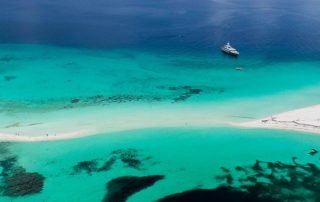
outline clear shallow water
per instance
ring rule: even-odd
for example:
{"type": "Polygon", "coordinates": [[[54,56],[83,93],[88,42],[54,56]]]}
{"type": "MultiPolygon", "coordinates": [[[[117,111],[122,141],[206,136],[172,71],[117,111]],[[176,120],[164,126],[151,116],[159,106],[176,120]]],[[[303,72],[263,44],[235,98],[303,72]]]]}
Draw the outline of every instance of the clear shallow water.
{"type": "Polygon", "coordinates": [[[166,195],[195,188],[212,188],[222,183],[214,178],[222,173],[221,166],[228,168],[237,174],[233,169],[237,166],[253,165],[256,160],[275,162],[279,161],[291,164],[293,157],[297,157],[297,163],[319,163],[318,157],[309,155],[310,149],[317,148],[320,142],[318,136],[269,130],[241,130],[234,128],[191,129],[155,129],[131,131],[106,135],[100,135],[87,138],[53,142],[23,143],[13,143],[8,146],[11,154],[17,156],[19,165],[24,167],[28,172],[38,172],[45,176],[44,190],[39,194],[18,198],[10,198],[2,197],[1,201],[101,201],[106,193],[105,184],[110,180],[117,177],[130,175],[137,176],[143,176],[159,174],[165,175],[165,179],[131,197],[127,201],[153,201],[166,195]],[[73,174],[73,166],[82,161],[88,161],[96,159],[103,159],[100,163],[109,158],[112,151],[129,148],[137,150],[137,159],[142,160],[139,169],[127,166],[119,161],[112,165],[110,170],[103,172],[94,172],[87,174],[85,171],[73,174]]]}
{"type": "MultiPolygon", "coordinates": [[[[320,6],[317,0],[299,1],[248,0],[212,1],[123,1],[60,1],[33,0],[28,2],[3,0],[0,6],[0,131],[12,133],[37,130],[44,123],[55,123],[63,118],[70,120],[82,127],[84,122],[78,122],[78,110],[93,122],[99,122],[99,109],[112,119],[116,116],[109,109],[124,108],[116,117],[123,115],[135,116],[131,111],[125,112],[128,106],[144,111],[160,106],[159,112],[176,109],[186,109],[186,117],[194,111],[207,111],[218,116],[239,116],[256,118],[296,108],[319,103],[320,43],[320,6]],[[221,54],[219,48],[228,40],[240,50],[241,56],[236,59],[221,54]],[[236,71],[235,67],[243,67],[244,71],[236,71]],[[58,111],[59,116],[51,115],[58,111]]],[[[194,188],[212,188],[222,183],[214,177],[223,173],[221,166],[232,169],[236,166],[252,166],[257,159],[273,162],[279,161],[291,164],[294,155],[300,163],[318,163],[318,157],[307,155],[311,148],[317,148],[320,140],[317,136],[279,131],[255,130],[245,130],[233,128],[197,129],[153,129],[101,135],[78,139],[53,142],[33,143],[9,143],[8,153],[17,156],[16,164],[23,167],[29,172],[38,172],[45,177],[43,192],[23,197],[1,197],[0,201],[101,201],[106,193],[105,184],[111,179],[122,176],[165,175],[165,179],[129,198],[133,202],[153,201],[166,195],[194,188]],[[73,166],[82,161],[96,162],[99,166],[111,157],[111,152],[121,148],[121,153],[132,152],[142,163],[138,169],[130,168],[118,158],[110,170],[103,172],[92,171],[91,176],[85,172],[74,173],[73,166]]],[[[65,130],[57,124],[58,131],[65,130]]],[[[240,174],[235,171],[234,178],[240,174]]]]}
{"type": "Polygon", "coordinates": [[[189,97],[178,102],[198,102],[215,103],[221,101],[248,99],[284,95],[284,93],[302,95],[306,97],[306,105],[319,100],[318,94],[312,93],[304,94],[303,90],[309,89],[314,90],[319,89],[320,83],[318,77],[320,63],[316,61],[294,62],[273,62],[253,56],[246,56],[236,59],[223,56],[219,53],[200,56],[169,54],[154,52],[145,52],[131,49],[127,50],[119,49],[115,50],[97,51],[93,50],[61,48],[52,46],[28,45],[1,45],[0,73],[3,78],[0,82],[2,106],[9,110],[18,106],[22,108],[42,108],[52,106],[54,110],[63,108],[71,104],[75,107],[83,105],[98,105],[102,103],[91,101],[96,96],[141,96],[141,102],[151,101],[156,102],[176,102],[179,97],[188,92],[188,88],[201,90],[197,93],[191,93],[189,97]],[[236,71],[235,67],[244,67],[244,71],[236,71]],[[79,99],[79,103],[71,103],[73,99],[79,99]]]}

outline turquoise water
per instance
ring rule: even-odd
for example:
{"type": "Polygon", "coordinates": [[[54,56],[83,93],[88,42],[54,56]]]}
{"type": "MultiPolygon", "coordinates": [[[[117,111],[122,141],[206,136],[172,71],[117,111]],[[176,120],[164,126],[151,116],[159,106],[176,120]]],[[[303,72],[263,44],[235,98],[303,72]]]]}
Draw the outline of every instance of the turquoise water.
{"type": "MultiPolygon", "coordinates": [[[[209,108],[222,114],[257,117],[318,103],[319,97],[319,61],[286,61],[271,62],[259,57],[244,56],[235,60],[216,54],[198,56],[139,51],[134,49],[98,50],[78,49],[39,45],[1,45],[1,81],[1,113],[5,124],[1,124],[2,131],[15,132],[19,126],[14,126],[16,122],[31,124],[41,122],[55,122],[55,117],[49,114],[59,110],[76,123],[77,117],[67,113],[71,110],[85,110],[86,116],[95,117],[90,114],[90,107],[99,107],[109,109],[130,106],[149,107],[168,106],[165,110],[182,107],[203,110],[209,108]],[[191,94],[186,100],[175,100],[188,91],[184,86],[189,86],[193,89],[202,89],[200,94],[191,94]],[[243,71],[234,70],[239,66],[244,67],[243,71]],[[115,100],[107,100],[111,96],[116,96],[115,100]],[[30,122],[35,115],[37,121],[30,122]],[[94,96],[104,96],[101,99],[94,96]]],[[[168,195],[196,188],[213,188],[221,184],[214,177],[222,173],[220,166],[232,169],[237,166],[253,165],[256,160],[291,163],[293,155],[302,163],[319,163],[318,158],[308,155],[309,150],[319,145],[319,137],[305,134],[268,130],[246,130],[234,128],[192,129],[193,128],[167,129],[163,128],[103,134],[86,138],[53,142],[25,143],[10,143],[8,148],[11,154],[17,156],[16,164],[25,168],[27,172],[37,172],[45,177],[43,190],[39,193],[21,197],[1,197],[1,201],[19,201],[23,202],[44,201],[52,202],[59,201],[102,201],[107,192],[106,183],[112,179],[123,176],[165,175],[165,178],[154,185],[131,196],[127,201],[138,202],[154,201],[168,195]],[[84,171],[74,174],[73,166],[82,161],[90,161],[96,159],[100,166],[113,150],[135,148],[142,163],[139,169],[131,168],[118,160],[108,171],[88,174],[84,171]]]]}
{"type": "MultiPolygon", "coordinates": [[[[273,96],[275,98],[281,96],[287,99],[291,106],[300,105],[307,105],[317,103],[319,95],[313,92],[319,90],[320,82],[318,78],[319,70],[319,61],[304,61],[273,62],[254,56],[244,56],[238,59],[224,57],[220,53],[198,56],[175,54],[168,54],[156,52],[145,52],[132,49],[120,49],[109,51],[63,48],[51,46],[33,45],[11,45],[1,45],[0,53],[1,57],[0,68],[2,77],[0,81],[1,91],[1,107],[3,111],[22,110],[48,108],[55,110],[67,107],[72,99],[81,99],[74,106],[89,106],[103,104],[93,100],[94,96],[124,96],[141,97],[140,102],[171,103],[186,92],[185,86],[201,90],[199,94],[194,94],[179,103],[195,103],[199,102],[206,103],[216,103],[230,101],[240,101],[244,99],[255,100],[273,96]],[[304,98],[303,103],[288,99],[293,95],[304,98]],[[244,71],[236,71],[235,67],[243,67],[244,71]]],[[[122,102],[130,102],[127,99],[122,102]]]]}
{"type": "Polygon", "coordinates": [[[18,164],[23,167],[29,172],[38,172],[45,176],[44,190],[39,194],[17,198],[2,197],[1,201],[101,201],[106,193],[105,184],[110,180],[117,177],[130,175],[137,176],[144,176],[157,174],[165,175],[165,179],[150,187],[130,197],[128,201],[154,201],[166,195],[195,188],[211,188],[216,186],[220,183],[213,177],[222,174],[221,167],[233,169],[237,166],[253,165],[256,160],[291,163],[293,156],[297,157],[297,163],[319,163],[318,157],[309,155],[310,149],[317,148],[320,142],[319,137],[300,133],[294,133],[266,130],[240,130],[235,128],[195,129],[163,129],[131,131],[106,135],[99,135],[91,137],[64,141],[29,143],[13,143],[8,146],[10,153],[18,157],[18,164]],[[73,171],[72,167],[83,160],[106,159],[112,151],[129,148],[138,150],[138,158],[142,163],[139,169],[128,167],[118,161],[108,171],[99,173],[93,171],[89,176],[85,171],[71,175],[73,171]]]}
{"type": "Polygon", "coordinates": [[[282,131],[245,129],[226,127],[230,121],[247,121],[298,108],[318,104],[320,99],[320,62],[319,58],[320,46],[320,6],[318,1],[236,0],[221,1],[217,0],[184,1],[176,0],[151,1],[132,0],[128,1],[46,0],[19,1],[3,0],[1,4],[0,27],[0,133],[31,136],[47,136],[89,129],[91,136],[75,139],[32,143],[0,142],[0,202],[106,201],[105,195],[112,193],[111,187],[107,192],[106,184],[120,177],[162,175],[164,178],[128,197],[128,202],[144,202],[155,201],[169,195],[189,190],[212,189],[222,185],[248,192],[246,181],[256,188],[263,181],[269,189],[258,196],[273,195],[284,201],[286,196],[303,197],[296,201],[319,201],[319,154],[308,154],[311,149],[319,149],[320,138],[315,135],[282,131]],[[229,40],[242,54],[237,58],[229,57],[220,53],[220,46],[229,40]],[[209,122],[212,127],[190,127],[194,121],[196,126],[209,122]],[[23,180],[34,182],[32,186],[20,187],[23,180]],[[33,193],[21,194],[30,187],[35,189],[33,193]],[[262,168],[257,165],[256,160],[262,161],[262,168]],[[113,128],[124,131],[114,133],[113,128]]]}

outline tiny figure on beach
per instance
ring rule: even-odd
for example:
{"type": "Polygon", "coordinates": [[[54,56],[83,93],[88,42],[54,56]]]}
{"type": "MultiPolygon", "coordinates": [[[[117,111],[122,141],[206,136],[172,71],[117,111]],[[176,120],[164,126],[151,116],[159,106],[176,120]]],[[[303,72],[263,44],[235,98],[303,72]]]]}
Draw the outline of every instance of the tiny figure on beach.
{"type": "Polygon", "coordinates": [[[309,153],[309,155],[313,156],[317,154],[319,152],[315,149],[311,149],[309,153]]]}

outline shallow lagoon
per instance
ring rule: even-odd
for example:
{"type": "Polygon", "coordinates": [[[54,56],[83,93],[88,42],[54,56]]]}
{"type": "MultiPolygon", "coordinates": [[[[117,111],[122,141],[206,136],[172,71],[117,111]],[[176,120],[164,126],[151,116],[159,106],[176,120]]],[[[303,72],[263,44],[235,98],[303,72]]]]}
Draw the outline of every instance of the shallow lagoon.
{"type": "Polygon", "coordinates": [[[223,174],[222,167],[232,170],[236,178],[238,174],[233,169],[237,166],[254,165],[256,160],[275,162],[280,161],[285,163],[292,164],[292,157],[296,157],[296,161],[302,164],[309,163],[319,163],[319,157],[307,154],[313,148],[318,148],[320,139],[316,136],[299,133],[293,133],[270,130],[248,130],[232,128],[212,128],[164,129],[153,129],[132,131],[103,135],[103,134],[90,137],[63,141],[30,143],[11,143],[8,147],[9,151],[18,158],[18,164],[24,167],[27,171],[41,173],[45,178],[43,190],[40,194],[32,195],[26,197],[10,198],[2,197],[2,201],[101,201],[106,193],[105,183],[114,178],[129,175],[136,176],[162,175],[166,177],[154,185],[130,197],[128,201],[153,201],[167,195],[196,188],[212,188],[223,183],[214,177],[223,174]],[[134,150],[136,160],[140,161],[136,166],[124,163],[118,160],[111,166],[110,170],[99,172],[93,169],[76,172],[73,168],[78,162],[96,160],[99,165],[110,158],[112,152],[120,149],[124,152],[128,149],[134,150]]]}
{"type": "Polygon", "coordinates": [[[257,55],[243,56],[237,59],[227,57],[218,51],[214,53],[197,55],[170,53],[164,53],[157,51],[148,52],[131,49],[97,50],[66,48],[52,46],[7,44],[1,45],[0,76],[1,99],[0,108],[1,132],[24,135],[37,136],[41,135],[71,132],[81,128],[94,131],[108,131],[108,127],[102,125],[111,124],[115,117],[120,123],[122,115],[127,121],[134,114],[138,117],[143,117],[140,121],[148,117],[167,113],[169,117],[185,113],[191,118],[195,116],[198,121],[209,117],[213,119],[220,119],[219,124],[234,121],[243,121],[249,119],[260,118],[285,111],[318,103],[320,83],[318,77],[320,69],[318,61],[270,61],[257,55]],[[243,71],[234,70],[239,66],[244,67],[243,71]]]}

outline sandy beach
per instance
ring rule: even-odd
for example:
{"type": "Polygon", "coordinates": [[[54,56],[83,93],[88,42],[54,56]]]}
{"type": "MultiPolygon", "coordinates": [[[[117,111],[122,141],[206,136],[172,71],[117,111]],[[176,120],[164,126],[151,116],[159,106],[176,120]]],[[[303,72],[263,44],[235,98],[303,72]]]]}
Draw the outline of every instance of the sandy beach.
{"type": "Polygon", "coordinates": [[[118,107],[92,107],[58,111],[53,113],[28,115],[27,117],[23,114],[10,117],[8,116],[0,117],[0,120],[4,120],[3,126],[0,130],[0,141],[49,141],[76,138],[92,135],[132,130],[149,128],[172,127],[210,127],[220,125],[224,122],[214,109],[208,110],[205,108],[190,109],[188,110],[184,107],[178,107],[174,108],[165,106],[155,107],[120,106],[118,107]]]}
{"type": "Polygon", "coordinates": [[[177,108],[175,109],[162,107],[158,108],[153,107],[149,108],[133,108],[129,107],[121,108],[86,108],[79,110],[60,111],[53,114],[48,114],[48,117],[28,116],[28,122],[24,122],[25,117],[15,118],[8,121],[5,127],[1,128],[0,133],[0,141],[50,141],[75,138],[91,135],[148,128],[171,127],[205,127],[228,126],[251,128],[266,128],[299,131],[311,133],[320,133],[320,105],[317,105],[290,111],[243,123],[243,119],[238,119],[231,116],[233,114],[242,114],[242,112],[218,113],[215,108],[205,107],[194,110],[185,108],[177,108]],[[91,114],[86,112],[90,110],[91,114]]]}
{"type": "Polygon", "coordinates": [[[233,125],[243,127],[250,128],[265,128],[278,129],[289,130],[320,134],[320,105],[309,106],[311,107],[302,108],[270,116],[257,120],[233,125]]]}
{"type": "Polygon", "coordinates": [[[91,133],[88,131],[76,131],[74,132],[66,133],[62,133],[51,135],[46,135],[31,137],[33,136],[24,136],[17,134],[12,134],[0,133],[0,141],[20,142],[27,142],[46,141],[50,141],[75,138],[86,136],[84,135],[89,134],[91,133]]]}

